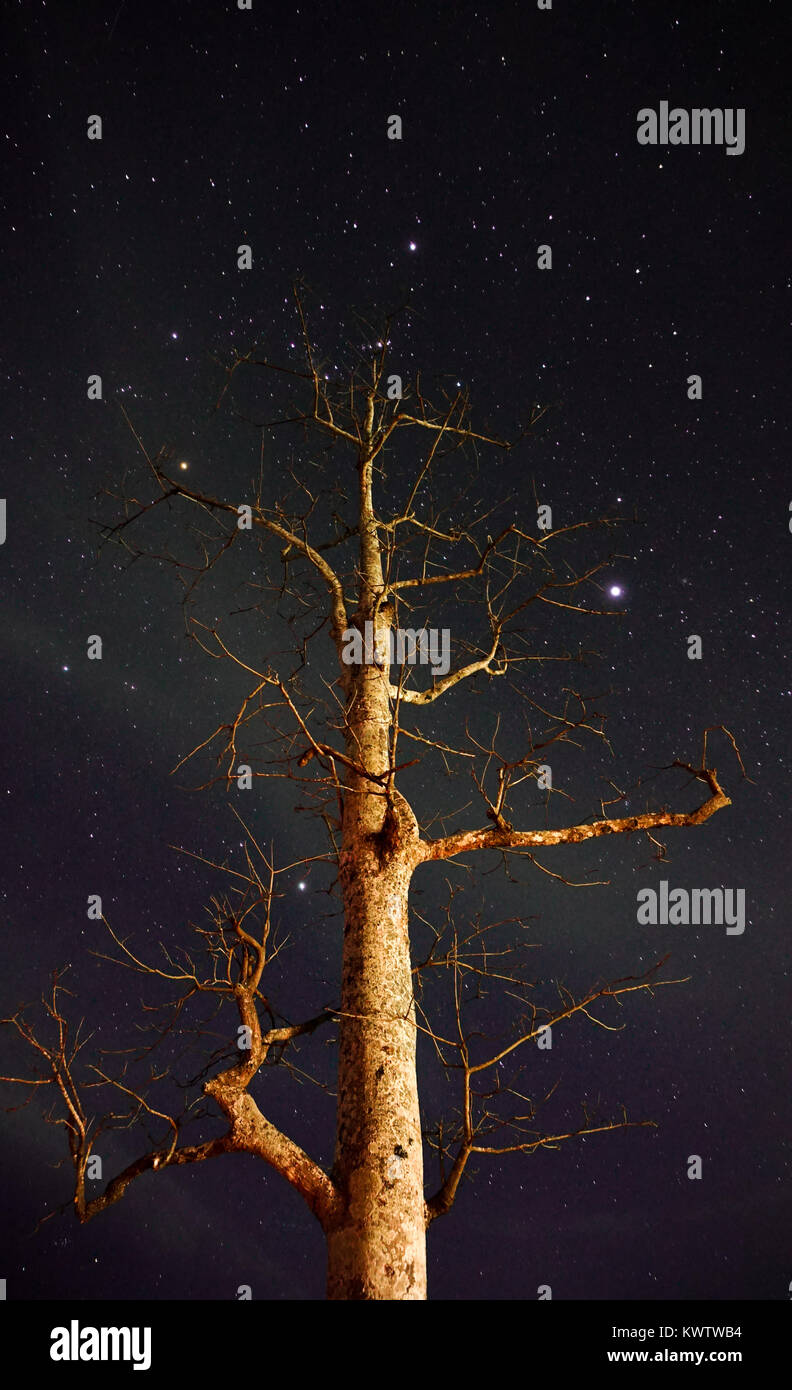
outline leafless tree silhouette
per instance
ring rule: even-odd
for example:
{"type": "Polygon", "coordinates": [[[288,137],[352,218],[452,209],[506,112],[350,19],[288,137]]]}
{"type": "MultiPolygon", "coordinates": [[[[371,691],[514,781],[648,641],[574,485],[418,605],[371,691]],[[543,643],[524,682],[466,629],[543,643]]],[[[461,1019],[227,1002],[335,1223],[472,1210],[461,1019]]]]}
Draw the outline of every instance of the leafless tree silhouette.
{"type": "Polygon", "coordinates": [[[527,615],[606,614],[597,580],[611,553],[572,567],[579,543],[609,541],[624,518],[614,516],[560,527],[499,518],[479,471],[479,457],[512,450],[535,429],[544,411],[535,406],[512,440],[474,429],[464,388],[430,404],[419,378],[405,388],[390,370],[391,318],[342,372],[321,361],[307,327],[303,293],[295,292],[305,364],[282,367],[252,351],[227,363],[215,408],[252,415],[234,403],[239,379],[253,371],[283,378],[294,403],[275,418],[253,421],[264,430],[295,430],[306,458],[288,469],[283,497],[272,496],[263,468],[244,501],[190,488],[168,449],[153,458],[134,429],[148,479],[133,496],[127,483],[112,494],[121,511],[102,531],[133,559],[154,554],[182,579],[186,630],[212,660],[229,664],[248,683],[240,703],[178,766],[205,766],[198,785],[226,784],[231,796],[271,778],[289,781],[322,830],[316,854],[299,863],[334,864],[343,926],[343,967],[336,994],[302,1022],[289,1022],[270,999],[266,973],[278,954],[278,883],[296,867],[259,840],[238,809],[245,850],[236,866],[193,855],[226,878],[189,950],[165,950],[157,964],[142,959],[108,919],[109,957],[168,993],[143,1020],[153,1030],[148,1044],[91,1064],[85,1027],[69,1028],[62,973],[43,1000],[44,1021],[32,1023],[25,1008],[6,1021],[39,1059],[35,1074],[4,1076],[33,1095],[53,1091],[52,1121],[65,1126],[74,1173],[74,1208],[83,1222],[114,1204],[143,1173],[245,1151],[262,1157],[301,1194],[327,1235],[329,1298],[422,1300],[426,1295],[426,1228],[450,1208],[471,1157],[526,1153],[598,1132],[652,1122],[588,1114],[559,1132],[542,1126],[542,1104],[524,1089],[528,1046],[577,1015],[606,1028],[629,995],[667,985],[660,961],[644,974],[597,985],[578,997],[562,987],[549,1005],[533,1002],[524,920],[489,921],[459,910],[459,886],[450,884],[444,909],[426,919],[410,902],[411,886],[426,864],[494,851],[568,882],[536,853],[605,836],[643,834],[662,852],[656,833],[669,827],[699,827],[730,803],[707,756],[708,729],[698,764],[672,763],[702,794],[694,810],[653,809],[618,817],[619,792],[593,817],[548,825],[567,795],[548,780],[548,758],[559,745],[606,738],[597,700],[566,682],[555,709],[539,697],[526,674],[583,663],[585,651],[535,649],[522,623],[527,615]],[[335,1162],[328,1173],[265,1117],[267,1066],[296,1066],[296,1045],[316,1034],[338,1038],[335,1162]],[[258,643],[244,647],[199,607],[201,587],[233,551],[250,570],[247,620],[284,621],[288,654],[268,660],[258,643]],[[143,1124],[154,1137],[150,1146],[91,1199],[85,1188],[92,1158],[106,1130],[143,1124]],[[165,1071],[154,1062],[165,1042],[189,1036],[205,1046],[202,1066],[186,1080],[181,1114],[160,1110],[152,1099],[165,1071]],[[422,1134],[416,1062],[417,1038],[428,1038],[439,1065],[456,1088],[456,1114],[422,1134]],[[486,737],[469,717],[468,691],[486,682],[520,706],[523,734],[517,755],[505,751],[498,726],[486,737]],[[474,800],[430,816],[409,804],[396,784],[409,767],[470,787],[474,800]],[[420,647],[428,613],[448,614],[456,604],[449,669],[408,660],[420,647]],[[475,1006],[484,985],[504,990],[504,1039],[495,1045],[476,1027],[475,1006]],[[193,539],[190,557],[137,540],[155,515],[166,533],[182,511],[193,539]],[[199,1143],[182,1142],[186,1122],[219,1117],[224,1131],[199,1143]],[[425,719],[437,702],[448,702],[444,726],[458,719],[459,736],[446,742],[425,719]],[[425,1147],[440,1167],[438,1186],[425,1195],[425,1147]],[[410,947],[410,916],[429,933],[429,948],[410,947]],[[119,1109],[96,1110],[106,1095],[117,1096],[119,1109]],[[544,796],[530,808],[523,798],[538,787],[544,796]],[[446,993],[439,1021],[430,1001],[446,993]]]}

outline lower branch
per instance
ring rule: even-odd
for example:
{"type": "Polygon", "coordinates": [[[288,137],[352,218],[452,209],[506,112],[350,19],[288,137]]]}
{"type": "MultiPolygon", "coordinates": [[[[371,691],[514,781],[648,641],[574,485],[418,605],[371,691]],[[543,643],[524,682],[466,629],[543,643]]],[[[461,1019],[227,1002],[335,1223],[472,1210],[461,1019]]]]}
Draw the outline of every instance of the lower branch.
{"type": "Polygon", "coordinates": [[[87,1203],[84,1198],[84,1179],[78,1182],[74,1205],[79,1220],[85,1223],[121,1199],[132,1182],[144,1173],[166,1167],[201,1162],[215,1156],[231,1151],[230,1136],[227,1134],[200,1144],[187,1146],[172,1153],[164,1152],[149,1153],[136,1160],[109,1182],[104,1192],[87,1203]]]}
{"type": "Polygon", "coordinates": [[[452,1207],[465,1167],[471,1154],[484,1154],[498,1156],[510,1153],[531,1153],[542,1147],[555,1147],[565,1140],[602,1132],[633,1127],[656,1127],[656,1122],[651,1120],[635,1121],[622,1120],[595,1127],[587,1127],[561,1134],[543,1136],[537,1139],[504,1146],[463,1145],[446,1180],[436,1194],[426,1202],[426,1220],[428,1225],[439,1216],[446,1214],[452,1207]]]}
{"type": "MultiPolygon", "coordinates": [[[[589,1124],[565,1133],[538,1135],[536,1131],[521,1129],[523,1121],[534,1122],[537,1107],[529,1101],[529,1114],[499,1120],[486,1101],[503,1092],[500,1080],[496,1080],[493,1090],[483,1095],[474,1090],[476,1076],[493,1069],[544,1031],[581,1013],[593,1023],[603,1027],[610,1027],[590,1011],[596,1000],[618,999],[622,996],[685,981],[679,980],[658,980],[654,977],[664,964],[664,960],[658,962],[641,976],[627,976],[589,992],[579,1000],[569,1000],[564,1007],[539,1023],[535,1007],[531,1026],[513,1041],[481,1061],[473,1062],[470,1057],[469,1040],[463,1029],[458,969],[455,973],[455,1003],[459,1042],[453,1045],[458,1049],[462,1079],[461,1130],[456,1154],[451,1167],[434,1196],[425,1202],[426,1225],[451,1209],[471,1154],[504,1155],[510,1153],[532,1153],[541,1148],[554,1148],[565,1140],[622,1128],[656,1126],[653,1120],[629,1121],[622,1106],[622,1121],[613,1121],[597,1126],[589,1124]],[[530,1138],[517,1137],[513,1143],[487,1144],[481,1141],[500,1129],[516,1130],[518,1135],[528,1133],[530,1138]],[[483,1103],[484,1113],[477,1118],[475,1112],[483,1103]]],[[[441,1155],[451,1155],[441,1140],[437,1146],[441,1155]]],[[[513,1088],[507,1086],[505,1093],[517,1095],[513,1088]]],[[[554,1086],[546,1098],[553,1094],[554,1086]]]]}
{"type": "Polygon", "coordinates": [[[709,787],[710,795],[702,805],[690,812],[657,811],[624,818],[609,818],[559,829],[529,830],[520,831],[508,827],[505,821],[499,826],[460,832],[440,839],[421,842],[419,862],[452,858],[458,854],[484,849],[506,849],[537,848],[583,841],[601,836],[647,830],[668,826],[695,826],[703,823],[715,813],[731,804],[731,800],[721,789],[715,769],[695,769],[677,760],[672,766],[683,768],[709,787]]]}
{"type": "Polygon", "coordinates": [[[230,1130],[225,1138],[226,1150],[251,1153],[264,1159],[299,1192],[324,1229],[332,1222],[340,1200],[338,1191],[331,1179],[301,1148],[266,1119],[251,1096],[236,1086],[229,1086],[226,1079],[221,1075],[206,1083],[204,1089],[218,1104],[230,1121],[230,1130]]]}

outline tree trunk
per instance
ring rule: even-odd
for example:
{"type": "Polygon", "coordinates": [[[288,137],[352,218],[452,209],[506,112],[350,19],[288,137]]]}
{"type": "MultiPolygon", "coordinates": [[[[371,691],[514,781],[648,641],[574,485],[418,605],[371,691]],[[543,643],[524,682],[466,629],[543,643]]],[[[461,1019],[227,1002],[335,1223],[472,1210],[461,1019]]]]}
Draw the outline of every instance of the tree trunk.
{"type": "MultiPolygon", "coordinates": [[[[336,1151],[333,1178],[342,1195],[341,1212],[328,1231],[328,1298],[358,1300],[418,1300],[426,1298],[426,1233],[421,1132],[416,1071],[416,1036],[408,925],[408,895],[418,839],[416,821],[403,796],[381,783],[351,773],[345,789],[340,874],[345,916],[339,1059],[336,1151]]],[[[348,754],[376,777],[388,773],[390,712],[387,691],[388,667],[377,662],[357,669],[351,679],[347,707],[348,754]]],[[[380,651],[387,619],[376,623],[375,650],[380,651]]]]}
{"type": "Polygon", "coordinates": [[[328,1297],[332,1299],[422,1299],[426,1297],[425,1227],[422,1150],[415,1058],[415,1031],[407,920],[407,890],[413,865],[397,860],[378,872],[375,848],[358,858],[344,886],[346,913],[339,1065],[338,1125],[334,1180],[342,1195],[342,1214],[328,1234],[328,1297]]]}

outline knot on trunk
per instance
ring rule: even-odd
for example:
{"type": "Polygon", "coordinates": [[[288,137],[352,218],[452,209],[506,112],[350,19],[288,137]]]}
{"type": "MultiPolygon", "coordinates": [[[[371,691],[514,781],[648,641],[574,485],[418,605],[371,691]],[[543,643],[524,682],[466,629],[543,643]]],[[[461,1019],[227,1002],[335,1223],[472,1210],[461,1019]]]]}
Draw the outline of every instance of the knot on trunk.
{"type": "Polygon", "coordinates": [[[386,813],[381,830],[374,838],[380,864],[391,860],[418,839],[418,825],[412,809],[402,794],[394,789],[388,797],[386,813]]]}

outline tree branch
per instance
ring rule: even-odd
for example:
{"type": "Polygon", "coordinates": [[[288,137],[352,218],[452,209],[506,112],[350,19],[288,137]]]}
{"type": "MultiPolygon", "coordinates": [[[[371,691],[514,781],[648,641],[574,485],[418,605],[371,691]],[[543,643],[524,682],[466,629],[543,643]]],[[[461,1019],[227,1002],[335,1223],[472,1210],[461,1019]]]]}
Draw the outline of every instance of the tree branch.
{"type": "Polygon", "coordinates": [[[623,818],[609,818],[558,829],[534,830],[518,830],[495,827],[461,832],[436,840],[421,841],[418,862],[451,858],[463,853],[485,849],[516,850],[580,842],[601,836],[647,830],[667,826],[695,826],[703,823],[718,811],[732,804],[731,800],[721,789],[715,769],[695,769],[678,760],[672,765],[689,771],[693,777],[708,784],[711,794],[699,807],[690,812],[673,812],[664,810],[623,818]]]}
{"type": "Polygon", "coordinates": [[[493,669],[492,664],[496,656],[500,640],[500,632],[496,631],[492,647],[488,654],[450,673],[438,680],[432,688],[424,691],[415,691],[389,683],[389,694],[394,698],[398,697],[401,701],[418,705],[425,705],[431,703],[469,676],[485,671],[492,675],[505,675],[509,666],[505,661],[501,669],[493,669]]]}

